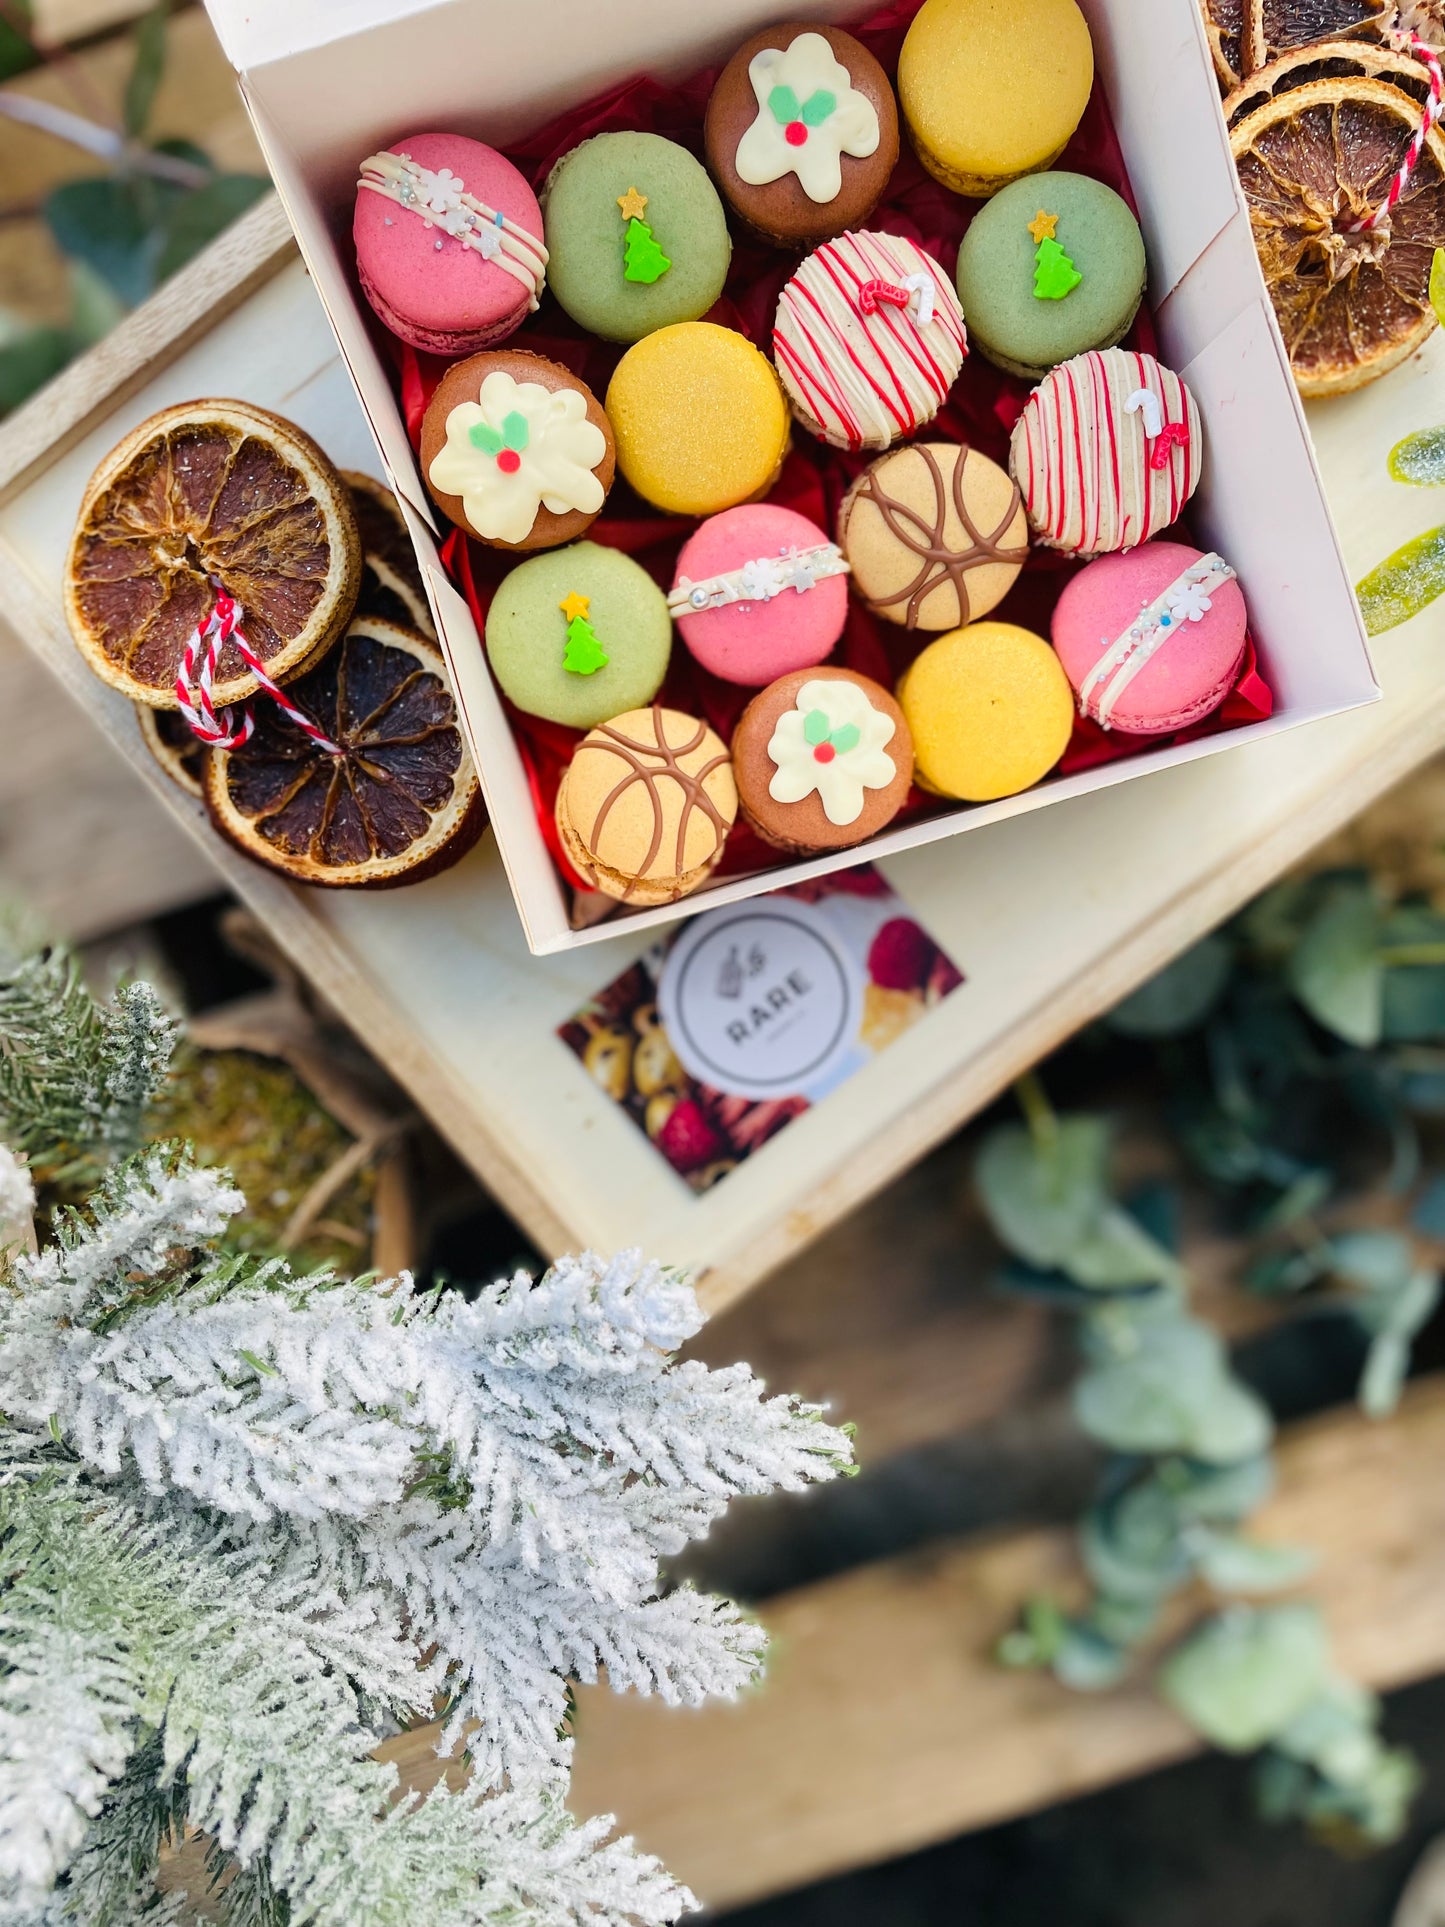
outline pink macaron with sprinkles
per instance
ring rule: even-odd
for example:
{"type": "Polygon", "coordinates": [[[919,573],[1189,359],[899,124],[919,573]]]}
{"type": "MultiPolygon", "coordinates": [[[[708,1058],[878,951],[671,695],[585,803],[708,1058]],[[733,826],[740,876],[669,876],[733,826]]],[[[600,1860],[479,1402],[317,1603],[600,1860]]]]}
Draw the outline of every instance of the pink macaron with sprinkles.
{"type": "Polygon", "coordinates": [[[482,143],[454,134],[420,133],[364,158],[360,166],[353,230],[359,281],[369,303],[393,335],[417,348],[445,355],[469,354],[505,339],[540,303],[547,261],[539,203],[522,174],[504,156],[482,143]]]}
{"type": "Polygon", "coordinates": [[[1247,606],[1233,569],[1220,555],[1171,541],[1153,541],[1135,550],[1101,557],[1077,573],[1064,589],[1053,614],[1052,637],[1055,651],[1076,693],[1080,714],[1107,729],[1133,735],[1160,735],[1188,728],[1219,708],[1238,678],[1246,646],[1247,606]]]}
{"type": "Polygon", "coordinates": [[[787,673],[820,665],[838,643],[847,619],[847,563],[839,547],[813,521],[790,509],[764,503],[740,505],[707,518],[687,541],[679,554],[669,607],[686,646],[703,667],[726,681],[759,689],[787,673]]]}
{"type": "Polygon", "coordinates": [[[775,315],[772,357],[799,424],[831,445],[848,450],[884,450],[931,422],[943,403],[967,355],[966,329],[952,281],[933,258],[908,240],[887,233],[848,232],[814,250],[783,288],[775,315]]]}
{"type": "Polygon", "coordinates": [[[1196,402],[1179,376],[1145,353],[1112,348],[1082,354],[1057,366],[1033,392],[1014,427],[1009,461],[1037,541],[1066,553],[1091,556],[1135,548],[1173,524],[1200,483],[1203,451],[1202,426],[1196,402]]]}

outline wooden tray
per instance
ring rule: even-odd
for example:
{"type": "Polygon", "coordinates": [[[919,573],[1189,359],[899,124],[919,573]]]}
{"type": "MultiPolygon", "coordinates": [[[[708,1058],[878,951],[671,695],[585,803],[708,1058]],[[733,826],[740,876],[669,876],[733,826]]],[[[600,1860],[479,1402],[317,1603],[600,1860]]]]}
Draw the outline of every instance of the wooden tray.
{"type": "MultiPolygon", "coordinates": [[[[223,883],[248,904],[544,1250],[634,1245],[701,1268],[708,1307],[723,1306],[905,1168],[1031,1064],[1234,908],[1445,742],[1445,602],[1384,640],[1377,652],[1383,703],[886,861],[887,878],[967,972],[967,986],[703,1198],[694,1196],[553,1035],[556,1025],[638,953],[636,937],[541,961],[528,954],[491,840],[451,874],[392,896],[303,891],[234,856],[151,762],[126,704],[87,673],[66,634],[57,593],[61,564],[82,486],[98,458],[136,421],[164,403],[209,394],[239,394],[297,418],[343,465],[377,469],[370,433],[277,204],[265,201],[0,431],[0,599],[12,622],[205,850],[223,883]]],[[[1436,495],[1391,483],[1384,458],[1399,436],[1440,416],[1445,347],[1437,337],[1409,366],[1362,394],[1315,408],[1311,422],[1354,574],[1444,515],[1436,495]]]]}

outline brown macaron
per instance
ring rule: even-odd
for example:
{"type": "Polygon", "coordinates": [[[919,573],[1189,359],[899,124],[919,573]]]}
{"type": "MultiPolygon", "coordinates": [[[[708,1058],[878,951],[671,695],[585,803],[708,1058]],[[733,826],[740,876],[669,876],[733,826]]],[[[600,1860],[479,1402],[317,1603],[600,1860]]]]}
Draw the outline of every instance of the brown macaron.
{"type": "Polygon", "coordinates": [[[526,551],[553,547],[578,539],[599,515],[615,473],[615,445],[609,418],[588,387],[558,363],[516,348],[477,353],[449,368],[437,386],[423,418],[419,464],[430,494],[447,518],[475,539],[500,549],[526,551]]]}
{"type": "Polygon", "coordinates": [[[784,247],[806,249],[864,223],[883,196],[899,151],[897,107],[889,80],[876,58],[846,31],[817,23],[790,22],[756,33],[732,56],[716,83],[707,107],[704,134],[707,165],[722,195],[738,218],[763,239],[784,247]]]}
{"type": "Polygon", "coordinates": [[[894,818],[909,794],[914,766],[912,738],[901,708],[886,688],[847,669],[823,666],[789,672],[760,693],[746,708],[733,735],[732,756],[742,813],[758,835],[775,848],[800,855],[852,847],[877,834],[894,818]]]}
{"type": "Polygon", "coordinates": [[[716,868],[737,813],[737,793],[728,752],[720,738],[700,720],[658,704],[628,712],[590,731],[579,745],[559,787],[555,812],[558,831],[570,863],[590,887],[639,906],[668,904],[698,888],[716,868]]]}

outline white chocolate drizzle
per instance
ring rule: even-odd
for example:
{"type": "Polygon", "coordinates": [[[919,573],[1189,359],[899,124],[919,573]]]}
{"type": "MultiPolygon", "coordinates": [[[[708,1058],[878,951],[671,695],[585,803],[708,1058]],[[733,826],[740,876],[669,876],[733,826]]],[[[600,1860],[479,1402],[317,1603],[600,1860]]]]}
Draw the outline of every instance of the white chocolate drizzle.
{"type": "Polygon", "coordinates": [[[675,617],[742,603],[769,602],[789,589],[801,594],[812,588],[816,581],[850,573],[850,566],[837,545],[831,542],[806,549],[791,547],[780,550],[777,555],[750,559],[737,568],[695,581],[680,575],[668,598],[668,609],[675,617]]]}
{"type": "Polygon", "coordinates": [[[1188,622],[1199,623],[1212,607],[1211,591],[1237,576],[1233,568],[1213,551],[1191,565],[1142,611],[1134,623],[1105,649],[1079,688],[1079,712],[1109,731],[1118,701],[1159,649],[1188,622]]]}
{"type": "Polygon", "coordinates": [[[538,308],[549,256],[541,240],[503,214],[467,192],[463,182],[449,169],[429,170],[404,153],[384,151],[362,160],[358,188],[378,193],[420,217],[427,228],[438,228],[508,273],[527,289],[530,313],[538,308]]]}

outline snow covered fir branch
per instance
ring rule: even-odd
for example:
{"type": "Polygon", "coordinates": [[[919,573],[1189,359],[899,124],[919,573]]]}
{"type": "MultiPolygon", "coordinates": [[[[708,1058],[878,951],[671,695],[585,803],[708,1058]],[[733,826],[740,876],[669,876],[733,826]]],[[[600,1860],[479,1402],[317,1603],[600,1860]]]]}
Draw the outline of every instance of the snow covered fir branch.
{"type": "Polygon", "coordinates": [[[798,1489],[850,1468],[850,1439],[796,1399],[769,1397],[745,1366],[716,1370],[672,1357],[702,1321],[688,1280],[633,1253],[563,1259],[535,1281],[522,1274],[475,1292],[419,1290],[409,1277],[346,1279],[227,1249],[226,1233],[245,1201],[224,1171],[199,1167],[186,1147],[138,1142],[145,1105],[164,1075],[176,1028],[143,986],[98,1006],[65,957],[27,958],[0,987],[0,1588],[0,1920],[35,1927],[167,1927],[186,1907],[155,1885],[161,1855],[190,1826],[211,1838],[209,1904],[230,1927],[361,1927],[407,1919],[438,1927],[665,1922],[693,1903],[656,1861],[567,1812],[569,1682],[598,1679],[681,1703],[736,1693],[759,1675],[765,1637],[732,1603],[663,1584],[660,1561],[706,1531],[734,1495],[798,1489]],[[389,1733],[440,1717],[441,1751],[464,1749],[472,1770],[463,1791],[397,1797],[395,1769],[370,1757],[389,1733]],[[114,1156],[82,1201],[35,1212],[30,1169],[70,1173],[114,1156]]]}

